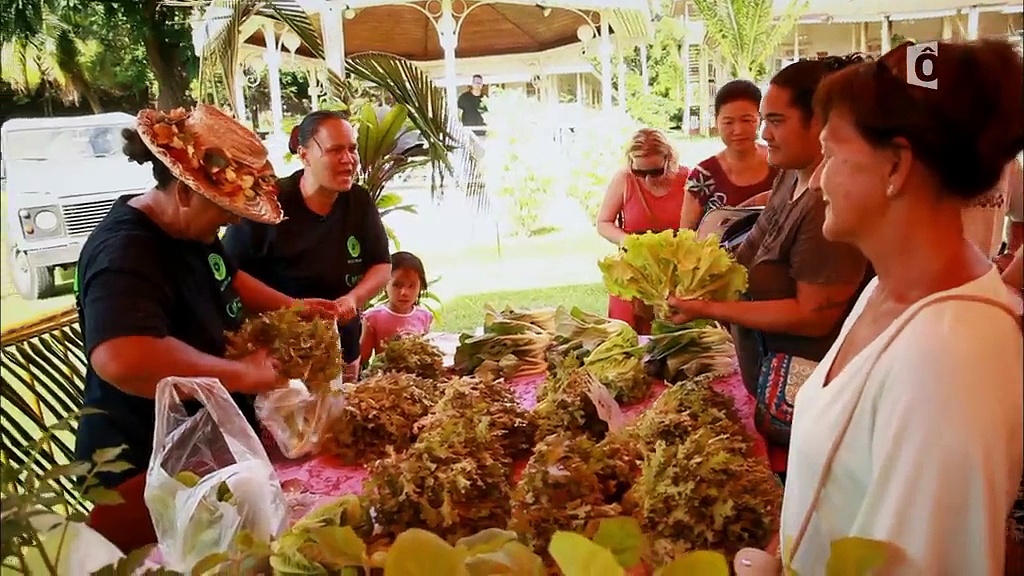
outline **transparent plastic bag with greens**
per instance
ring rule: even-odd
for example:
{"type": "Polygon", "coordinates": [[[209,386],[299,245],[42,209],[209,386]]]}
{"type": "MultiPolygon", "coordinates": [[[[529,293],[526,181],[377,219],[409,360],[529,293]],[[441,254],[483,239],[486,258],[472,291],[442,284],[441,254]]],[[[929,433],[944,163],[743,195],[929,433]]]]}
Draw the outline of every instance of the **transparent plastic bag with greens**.
{"type": "Polygon", "coordinates": [[[156,421],[152,454],[147,471],[144,499],[151,516],[166,568],[187,574],[196,563],[210,554],[230,549],[239,532],[248,531],[264,541],[277,536],[285,528],[287,509],[281,485],[261,443],[235,403],[218,380],[206,378],[166,378],[156,386],[156,421]],[[203,407],[190,417],[182,402],[184,396],[198,401],[203,407]]]}
{"type": "Polygon", "coordinates": [[[291,460],[318,453],[323,449],[325,441],[332,435],[330,427],[346,406],[341,384],[342,380],[340,376],[328,387],[321,386],[314,395],[301,380],[291,380],[288,387],[277,389],[258,395],[255,401],[255,409],[260,423],[272,436],[283,456],[291,460]]]}
{"type": "Polygon", "coordinates": [[[629,235],[623,240],[622,249],[617,254],[602,259],[599,263],[605,285],[612,295],[627,299],[638,299],[653,307],[659,318],[667,318],[669,311],[666,299],[671,295],[683,299],[702,299],[722,301],[736,300],[747,288],[747,269],[735,262],[727,251],[720,247],[718,238],[714,234],[700,241],[693,230],[669,231],[629,235]]]}

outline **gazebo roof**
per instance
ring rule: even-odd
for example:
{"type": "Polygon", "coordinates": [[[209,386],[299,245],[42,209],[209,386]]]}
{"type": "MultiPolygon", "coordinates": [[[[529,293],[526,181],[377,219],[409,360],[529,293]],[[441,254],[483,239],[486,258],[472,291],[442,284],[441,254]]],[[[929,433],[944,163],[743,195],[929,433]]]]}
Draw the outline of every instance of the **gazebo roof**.
{"type": "MultiPolygon", "coordinates": [[[[650,13],[646,0],[549,0],[541,2],[534,0],[505,0],[500,2],[465,0],[464,18],[459,31],[455,57],[462,58],[539,52],[579,42],[576,30],[589,19],[593,24],[599,25],[602,11],[607,17],[610,28],[619,40],[636,41],[651,35],[650,13]]],[[[443,60],[444,54],[437,31],[425,11],[436,10],[437,2],[414,1],[350,0],[347,6],[356,12],[343,22],[345,54],[354,54],[373,51],[385,52],[416,61],[443,60]]],[[[265,46],[263,31],[259,26],[248,27],[248,34],[243,33],[243,43],[257,47],[265,46]]],[[[321,23],[314,2],[307,7],[316,26],[321,23]]],[[[294,53],[305,56],[311,55],[304,46],[299,46],[294,53]]],[[[456,0],[456,10],[461,12],[463,0],[456,0]]]]}

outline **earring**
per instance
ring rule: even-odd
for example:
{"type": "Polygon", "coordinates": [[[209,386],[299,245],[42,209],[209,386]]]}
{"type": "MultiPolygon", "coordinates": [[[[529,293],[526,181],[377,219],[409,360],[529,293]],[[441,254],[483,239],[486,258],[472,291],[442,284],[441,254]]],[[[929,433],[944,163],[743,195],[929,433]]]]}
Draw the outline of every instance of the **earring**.
{"type": "Polygon", "coordinates": [[[887,188],[886,191],[886,195],[891,198],[895,196],[896,194],[896,190],[894,184],[890,183],[887,188]]]}

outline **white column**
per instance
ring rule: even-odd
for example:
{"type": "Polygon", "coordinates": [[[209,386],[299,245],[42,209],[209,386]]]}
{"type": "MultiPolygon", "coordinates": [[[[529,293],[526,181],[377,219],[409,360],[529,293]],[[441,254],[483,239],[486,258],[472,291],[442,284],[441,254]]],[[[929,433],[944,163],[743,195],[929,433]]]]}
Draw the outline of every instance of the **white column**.
{"type": "Polygon", "coordinates": [[[600,27],[600,40],[599,51],[601,70],[601,82],[602,110],[610,110],[612,107],[612,76],[611,59],[613,48],[610,37],[610,28],[608,23],[606,14],[602,12],[600,27]]]}
{"type": "Polygon", "coordinates": [[[892,37],[891,22],[889,16],[887,15],[883,17],[881,35],[881,54],[887,53],[892,49],[891,42],[892,37]]]}
{"type": "Polygon", "coordinates": [[[243,67],[240,61],[236,64],[235,70],[234,89],[234,100],[233,105],[236,112],[236,119],[243,124],[247,122],[247,114],[244,90],[246,86],[246,81],[243,67]]]}
{"type": "Polygon", "coordinates": [[[580,73],[576,73],[576,103],[584,103],[584,96],[585,92],[583,75],[580,73]]]}
{"type": "Polygon", "coordinates": [[[952,17],[948,16],[944,16],[941,20],[941,39],[944,41],[952,41],[953,37],[953,21],[952,17]]]}
{"type": "Polygon", "coordinates": [[[620,108],[625,109],[626,105],[627,92],[626,89],[626,66],[624,56],[624,48],[619,45],[617,52],[617,103],[620,108]]]}
{"type": "Polygon", "coordinates": [[[344,0],[327,0],[320,13],[321,27],[321,33],[323,37],[326,63],[328,69],[334,72],[341,78],[345,79],[345,69],[344,62],[345,58],[343,14],[345,9],[344,0]]]}
{"type": "Polygon", "coordinates": [[[868,22],[860,22],[860,47],[859,51],[863,53],[867,53],[868,49],[868,22]]]}
{"type": "Polygon", "coordinates": [[[264,59],[268,68],[268,83],[269,87],[273,122],[273,134],[283,133],[283,112],[282,95],[280,79],[280,72],[281,54],[277,47],[275,27],[273,23],[267,21],[263,28],[264,35],[266,42],[266,48],[264,52],[264,59]]]}
{"type": "Polygon", "coordinates": [[[308,69],[307,74],[309,85],[309,94],[311,112],[319,110],[319,99],[321,92],[321,88],[319,80],[319,70],[315,69],[308,69]]]}
{"type": "Polygon", "coordinates": [[[445,80],[446,98],[451,119],[458,119],[456,61],[455,51],[457,44],[456,24],[453,11],[452,0],[441,0],[442,13],[438,25],[439,38],[440,44],[444,51],[445,80]]]}
{"type": "Polygon", "coordinates": [[[642,76],[642,89],[644,94],[648,94],[650,91],[650,81],[648,59],[648,48],[646,43],[641,43],[640,48],[641,76],[642,76]]]}
{"type": "Polygon", "coordinates": [[[968,8],[967,39],[969,41],[977,40],[979,36],[979,18],[980,16],[978,6],[975,5],[968,8]]]}
{"type": "Polygon", "coordinates": [[[793,33],[793,61],[796,61],[800,59],[800,46],[799,29],[797,24],[794,24],[793,33]]]}
{"type": "Polygon", "coordinates": [[[858,48],[858,26],[855,24],[851,24],[851,53],[857,52],[858,48]]]}

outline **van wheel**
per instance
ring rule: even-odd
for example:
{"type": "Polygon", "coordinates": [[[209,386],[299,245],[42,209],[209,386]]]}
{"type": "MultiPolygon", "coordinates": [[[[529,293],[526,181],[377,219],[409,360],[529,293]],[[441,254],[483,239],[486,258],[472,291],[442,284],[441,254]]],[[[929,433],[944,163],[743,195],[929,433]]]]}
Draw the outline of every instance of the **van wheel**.
{"type": "Polygon", "coordinates": [[[9,253],[9,266],[12,282],[17,292],[26,300],[35,300],[48,298],[55,294],[55,283],[54,266],[32,267],[29,263],[27,255],[23,252],[12,249],[9,253]]]}

